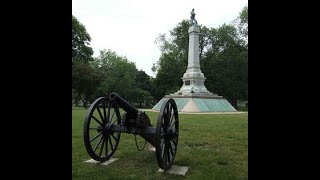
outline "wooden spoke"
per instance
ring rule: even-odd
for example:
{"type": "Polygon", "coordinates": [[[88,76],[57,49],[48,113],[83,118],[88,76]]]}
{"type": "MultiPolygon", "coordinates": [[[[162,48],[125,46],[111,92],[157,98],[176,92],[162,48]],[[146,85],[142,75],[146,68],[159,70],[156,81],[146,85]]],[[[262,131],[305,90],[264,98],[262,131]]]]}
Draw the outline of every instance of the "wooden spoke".
{"type": "Polygon", "coordinates": [[[102,145],[99,155],[99,157],[101,157],[103,150],[105,141],[106,141],[104,137],[103,138],[102,145]]]}
{"type": "Polygon", "coordinates": [[[105,124],[106,124],[104,117],[103,117],[101,112],[98,106],[97,108],[98,112],[101,119],[104,125],[105,124]]]}
{"type": "Polygon", "coordinates": [[[92,115],[92,118],[103,127],[104,126],[97,118],[92,115]]]}
{"type": "Polygon", "coordinates": [[[93,151],[94,152],[95,152],[97,148],[103,139],[103,137],[101,137],[99,141],[96,145],[93,151]]]}
{"type": "Polygon", "coordinates": [[[102,132],[100,132],[100,133],[91,139],[90,142],[91,142],[101,135],[102,135],[102,132]]]}

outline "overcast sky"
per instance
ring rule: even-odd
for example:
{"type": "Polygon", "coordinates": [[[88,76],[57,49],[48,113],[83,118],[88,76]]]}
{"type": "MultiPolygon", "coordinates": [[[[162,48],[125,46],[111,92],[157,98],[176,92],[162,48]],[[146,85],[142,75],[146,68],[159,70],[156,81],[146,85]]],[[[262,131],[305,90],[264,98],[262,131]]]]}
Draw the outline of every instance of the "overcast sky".
{"type": "Polygon", "coordinates": [[[224,23],[229,23],[237,17],[244,6],[247,5],[248,0],[157,0],[72,0],[72,13],[85,27],[92,39],[90,45],[94,51],[94,57],[99,56],[99,50],[108,49],[115,51],[118,55],[125,56],[130,62],[135,62],[137,69],[144,70],[149,76],[155,76],[151,70],[152,64],[157,62],[160,56],[160,51],[158,47],[154,42],[158,35],[164,33],[169,34],[169,30],[173,29],[176,25],[184,19],[190,19],[190,13],[193,7],[196,14],[195,18],[199,24],[203,25],[209,28],[216,28],[220,26],[224,23]]]}

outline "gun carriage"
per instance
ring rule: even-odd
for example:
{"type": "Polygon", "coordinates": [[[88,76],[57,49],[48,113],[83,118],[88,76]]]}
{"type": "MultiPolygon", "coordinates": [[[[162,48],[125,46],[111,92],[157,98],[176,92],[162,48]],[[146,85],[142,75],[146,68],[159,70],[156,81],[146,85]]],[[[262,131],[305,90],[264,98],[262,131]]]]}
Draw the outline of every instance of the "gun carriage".
{"type": "Polygon", "coordinates": [[[143,111],[137,109],[131,105],[117,94],[113,92],[107,97],[100,97],[93,102],[87,112],[84,127],[84,141],[86,149],[91,158],[97,161],[103,162],[106,161],[112,157],[117,149],[118,145],[120,141],[121,133],[126,133],[140,136],[156,148],[156,156],[159,167],[165,170],[170,168],[175,158],[177,150],[179,133],[179,120],[177,107],[175,101],[171,98],[167,99],[162,105],[159,114],[156,127],[153,127],[147,114],[143,111]]]}

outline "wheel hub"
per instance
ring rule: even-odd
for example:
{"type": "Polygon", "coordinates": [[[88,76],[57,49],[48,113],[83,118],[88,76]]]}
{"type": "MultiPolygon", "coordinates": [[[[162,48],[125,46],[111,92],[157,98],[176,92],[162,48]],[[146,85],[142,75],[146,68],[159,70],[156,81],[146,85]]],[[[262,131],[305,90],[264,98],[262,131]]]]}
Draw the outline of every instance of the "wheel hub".
{"type": "Polygon", "coordinates": [[[107,123],[103,129],[103,134],[107,134],[105,135],[109,134],[113,133],[111,132],[112,128],[111,130],[112,126],[112,124],[111,123],[107,123]]]}
{"type": "Polygon", "coordinates": [[[167,130],[167,132],[165,134],[165,139],[173,139],[174,138],[176,133],[175,132],[173,129],[174,128],[169,127],[167,130]]]}

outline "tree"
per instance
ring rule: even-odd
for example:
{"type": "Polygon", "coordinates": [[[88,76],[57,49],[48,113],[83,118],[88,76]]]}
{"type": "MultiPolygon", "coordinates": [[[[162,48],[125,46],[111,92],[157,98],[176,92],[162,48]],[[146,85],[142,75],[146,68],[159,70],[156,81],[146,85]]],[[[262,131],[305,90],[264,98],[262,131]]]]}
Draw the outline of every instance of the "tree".
{"type": "Polygon", "coordinates": [[[247,13],[248,9],[246,5],[238,17],[233,24],[224,24],[220,27],[216,29],[211,29],[210,37],[213,41],[212,46],[206,54],[202,62],[202,70],[207,77],[206,84],[207,88],[218,94],[222,95],[229,100],[234,107],[237,108],[237,99],[248,99],[248,39],[247,32],[248,22],[247,13]]]}
{"type": "Polygon", "coordinates": [[[181,78],[186,69],[186,65],[185,67],[181,65],[181,61],[177,60],[177,55],[173,52],[166,54],[162,54],[159,61],[160,61],[160,66],[157,73],[156,78],[154,82],[156,88],[155,89],[153,94],[152,95],[158,100],[159,100],[166,94],[173,93],[178,90],[182,86],[182,82],[181,78]]]}
{"type": "Polygon", "coordinates": [[[156,78],[153,82],[153,86],[156,87],[152,93],[153,96],[158,100],[159,100],[166,94],[174,93],[175,91],[179,90],[182,85],[182,81],[181,78],[185,71],[187,67],[188,59],[187,60],[188,54],[188,44],[189,38],[188,29],[190,24],[188,20],[183,20],[174,28],[170,31],[170,38],[168,39],[165,34],[161,34],[156,38],[155,42],[159,47],[161,51],[161,55],[157,63],[153,65],[152,69],[156,74],[156,78]]]}
{"type": "Polygon", "coordinates": [[[92,60],[93,51],[91,47],[89,46],[90,44],[91,38],[87,31],[86,32],[85,26],[78,21],[76,17],[72,15],[72,61],[74,64],[74,61],[86,62],[92,60]]]}
{"type": "Polygon", "coordinates": [[[151,85],[150,78],[145,72],[141,70],[137,71],[135,64],[127,60],[127,58],[119,55],[115,52],[109,49],[100,51],[100,55],[91,63],[92,68],[94,69],[94,73],[96,78],[96,87],[93,94],[95,98],[102,96],[108,96],[111,92],[115,92],[125,99],[130,102],[139,103],[141,107],[143,103],[147,103],[154,98],[150,95],[151,85]]]}
{"type": "Polygon", "coordinates": [[[239,23],[238,25],[240,33],[242,36],[243,37],[247,40],[248,40],[248,6],[246,5],[242,10],[237,19],[239,23]]]}
{"type": "Polygon", "coordinates": [[[150,92],[151,90],[151,84],[150,77],[149,75],[145,73],[146,72],[142,70],[138,70],[136,73],[135,82],[135,86],[138,88],[142,89],[142,90],[150,92]]]}
{"type": "Polygon", "coordinates": [[[132,98],[130,98],[132,102],[139,103],[139,106],[137,107],[145,107],[141,104],[146,104],[146,106],[149,106],[149,102],[154,99],[151,95],[150,92],[137,87],[133,89],[133,94],[132,98]]]}
{"type": "Polygon", "coordinates": [[[92,48],[89,46],[91,39],[83,24],[80,23],[75,16],[72,15],[72,82],[73,96],[79,98],[75,98],[77,105],[77,99],[81,99],[83,102],[83,106],[87,109],[87,101],[92,95],[94,84],[93,70],[89,62],[93,60],[92,56],[93,52],[92,48]]]}
{"type": "Polygon", "coordinates": [[[115,52],[111,50],[101,50],[99,57],[95,58],[95,68],[100,77],[100,81],[99,86],[96,90],[96,96],[106,96],[112,92],[116,92],[117,93],[124,98],[128,100],[132,100],[134,95],[133,92],[133,88],[135,83],[136,71],[136,67],[134,63],[128,61],[126,57],[120,56],[115,52]]]}
{"type": "Polygon", "coordinates": [[[234,20],[233,24],[237,29],[237,31],[239,39],[241,46],[247,50],[248,50],[248,6],[246,5],[239,14],[237,18],[234,20]]]}
{"type": "Polygon", "coordinates": [[[73,79],[72,80],[73,87],[71,87],[75,90],[74,93],[79,97],[74,99],[80,99],[83,103],[84,108],[87,108],[87,101],[91,99],[92,99],[93,92],[96,86],[94,78],[94,71],[92,67],[88,64],[74,63],[73,68],[72,75],[73,79]]]}

